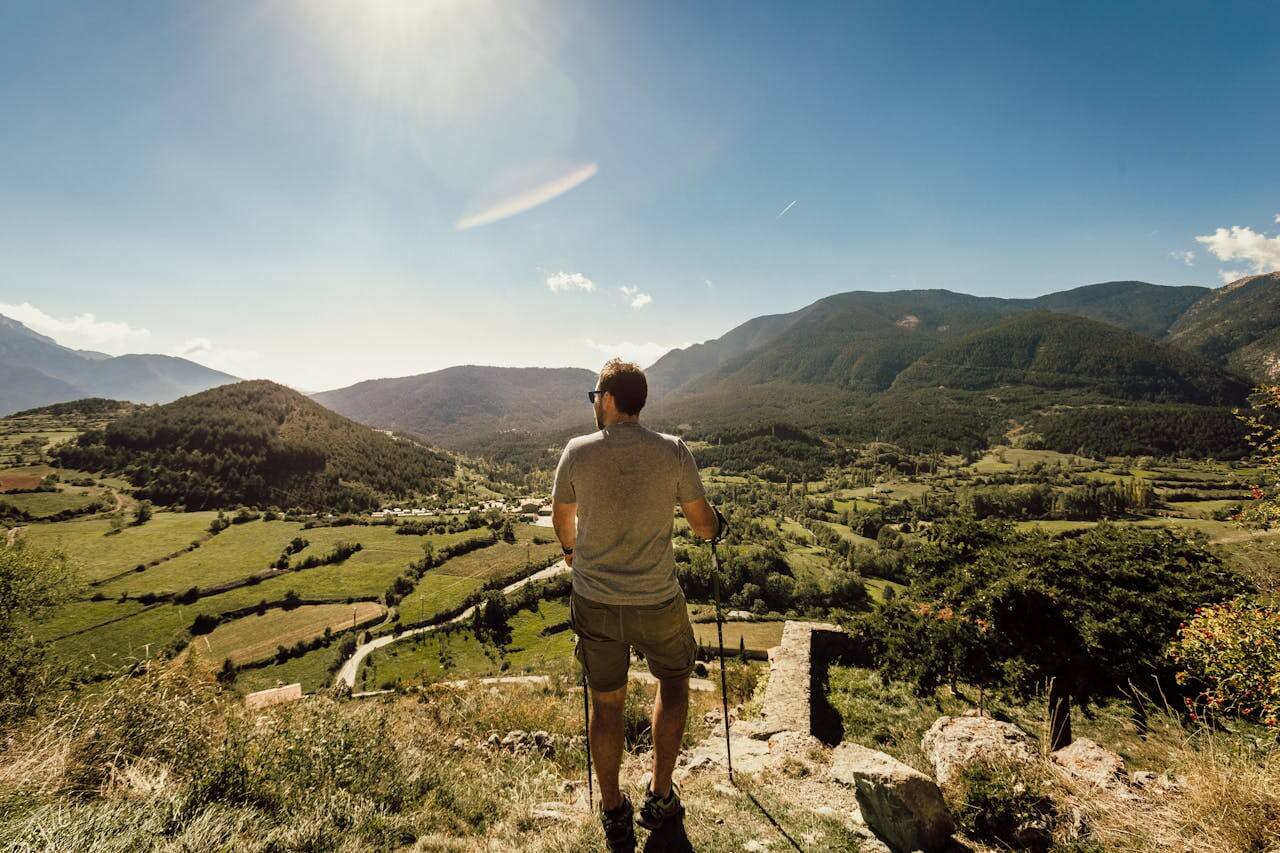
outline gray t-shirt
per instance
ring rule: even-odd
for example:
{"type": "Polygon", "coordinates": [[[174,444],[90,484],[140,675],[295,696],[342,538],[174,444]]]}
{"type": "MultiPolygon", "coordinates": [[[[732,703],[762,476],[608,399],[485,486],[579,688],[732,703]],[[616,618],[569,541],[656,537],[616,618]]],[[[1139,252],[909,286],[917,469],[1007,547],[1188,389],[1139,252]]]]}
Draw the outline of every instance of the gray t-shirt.
{"type": "Polygon", "coordinates": [[[680,591],[675,572],[672,539],[675,504],[693,501],[706,496],[692,454],[680,438],[652,431],[636,423],[619,423],[597,432],[572,439],[566,445],[556,471],[553,498],[557,503],[576,504],[577,528],[573,569],[573,590],[583,597],[605,604],[656,604],[670,599],[680,591]]]}

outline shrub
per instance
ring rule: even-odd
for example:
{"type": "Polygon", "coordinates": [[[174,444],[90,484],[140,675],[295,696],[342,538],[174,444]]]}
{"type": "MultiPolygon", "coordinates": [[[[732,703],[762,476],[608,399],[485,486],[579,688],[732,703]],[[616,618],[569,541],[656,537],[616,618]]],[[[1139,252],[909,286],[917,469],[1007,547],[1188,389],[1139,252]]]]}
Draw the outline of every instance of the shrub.
{"type": "Polygon", "coordinates": [[[1225,603],[1198,608],[1195,617],[1178,629],[1178,637],[1170,646],[1169,654],[1182,669],[1178,673],[1179,683],[1193,682],[1202,685],[1198,698],[1211,712],[1235,713],[1273,727],[1280,725],[1280,609],[1242,597],[1225,603]]]}
{"type": "Polygon", "coordinates": [[[1017,848],[1046,843],[1056,820],[1056,813],[1045,778],[1033,768],[1014,763],[977,761],[964,766],[946,786],[945,795],[957,825],[966,835],[977,840],[995,842],[1017,848]]]}

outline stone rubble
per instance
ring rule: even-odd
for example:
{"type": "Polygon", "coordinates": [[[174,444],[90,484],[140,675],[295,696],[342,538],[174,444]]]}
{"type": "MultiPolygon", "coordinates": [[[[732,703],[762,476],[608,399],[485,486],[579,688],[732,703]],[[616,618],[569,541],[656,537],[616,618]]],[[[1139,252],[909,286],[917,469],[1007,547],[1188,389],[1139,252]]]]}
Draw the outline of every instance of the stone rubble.
{"type": "Polygon", "coordinates": [[[938,786],[931,778],[887,754],[852,743],[839,744],[832,754],[830,776],[838,782],[855,788],[857,802],[866,825],[893,850],[905,853],[917,850],[934,853],[945,848],[955,828],[938,786]]]}
{"type": "Polygon", "coordinates": [[[941,716],[923,736],[921,746],[935,773],[935,777],[939,785],[945,785],[964,766],[976,761],[1004,761],[1009,763],[1030,765],[1036,762],[1037,757],[1028,735],[1014,725],[986,717],[965,716],[961,717],[941,716]]]}

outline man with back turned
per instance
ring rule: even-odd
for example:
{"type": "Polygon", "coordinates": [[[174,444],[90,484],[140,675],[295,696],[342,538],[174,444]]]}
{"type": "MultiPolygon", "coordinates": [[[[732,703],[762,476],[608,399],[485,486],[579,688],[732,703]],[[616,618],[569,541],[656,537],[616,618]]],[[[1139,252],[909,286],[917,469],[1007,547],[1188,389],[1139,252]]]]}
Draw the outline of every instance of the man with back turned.
{"type": "Polygon", "coordinates": [[[613,359],[606,363],[589,395],[599,431],[572,439],[565,447],[556,472],[553,493],[553,525],[572,570],[571,623],[577,638],[575,654],[584,669],[591,697],[590,745],[600,789],[604,828],[610,851],[632,851],[635,847],[632,802],[619,786],[619,771],[624,743],[623,712],[632,647],[642,653],[659,685],[652,718],[653,756],[652,780],[635,820],[650,831],[683,817],[684,809],[671,779],[687,720],[689,682],[697,649],[684,597],[676,577],[672,540],[675,504],[680,506],[694,533],[707,540],[721,534],[723,517],[707,501],[693,456],[681,439],[649,430],[637,421],[648,395],[644,372],[635,364],[613,359]]]}

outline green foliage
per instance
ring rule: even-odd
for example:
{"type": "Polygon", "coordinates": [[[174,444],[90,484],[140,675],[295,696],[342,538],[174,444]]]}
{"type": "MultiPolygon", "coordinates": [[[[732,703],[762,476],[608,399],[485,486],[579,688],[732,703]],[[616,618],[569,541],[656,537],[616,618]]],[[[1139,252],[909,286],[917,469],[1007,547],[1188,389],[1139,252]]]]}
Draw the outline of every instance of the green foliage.
{"type": "Polygon", "coordinates": [[[1237,459],[1247,455],[1246,432],[1227,408],[1183,405],[1139,405],[1120,407],[1081,407],[1045,414],[1034,421],[1031,430],[1040,435],[1044,448],[1066,453],[1078,452],[1091,457],[1113,456],[1172,455],[1195,458],[1237,459]]]}
{"type": "Polygon", "coordinates": [[[1142,335],[1092,320],[1043,312],[1032,312],[1011,319],[919,359],[896,380],[898,386],[943,386],[979,390],[1007,385],[1023,385],[1054,390],[1077,388],[1125,400],[1226,405],[1242,400],[1247,389],[1239,379],[1221,370],[1203,357],[1156,342],[1142,335]]]}
{"type": "Polygon", "coordinates": [[[1102,524],[1077,537],[1056,541],[1041,533],[1018,534],[1009,522],[962,518],[930,527],[926,545],[909,557],[910,588],[867,618],[864,633],[875,647],[886,677],[907,677],[924,693],[958,681],[1002,687],[1024,696],[1035,694],[1052,679],[1061,694],[1086,702],[1126,689],[1130,682],[1148,684],[1153,676],[1172,687],[1172,672],[1164,650],[1180,623],[1200,605],[1225,600],[1249,588],[1248,582],[1226,569],[1208,549],[1171,531],[1102,524]]]}
{"type": "Polygon", "coordinates": [[[1257,483],[1252,488],[1252,501],[1241,514],[1240,520],[1247,524],[1267,528],[1280,523],[1280,385],[1259,385],[1252,399],[1252,410],[1236,414],[1249,430],[1248,440],[1269,483],[1257,483]]]}
{"type": "Polygon", "coordinates": [[[0,725],[33,711],[53,678],[45,668],[43,650],[32,638],[29,629],[31,623],[67,600],[74,591],[76,577],[63,554],[36,549],[19,540],[15,545],[0,548],[0,725]]]}
{"type": "Polygon", "coordinates": [[[1212,713],[1236,713],[1271,727],[1280,726],[1280,609],[1244,598],[1224,603],[1198,608],[1193,619],[1179,628],[1177,639],[1170,645],[1169,654],[1182,669],[1178,672],[1178,681],[1203,686],[1196,699],[1212,713]]]}
{"type": "Polygon", "coordinates": [[[947,785],[945,792],[948,805],[961,831],[971,839],[993,842],[1019,849],[1031,846],[1045,846],[1056,815],[1048,784],[1041,774],[1025,765],[980,761],[966,764],[947,785]]]}
{"type": "Polygon", "coordinates": [[[54,451],[62,465],[86,470],[122,472],[137,487],[139,496],[164,504],[182,504],[189,508],[270,504],[356,511],[377,506],[382,495],[407,496],[451,475],[454,465],[444,456],[408,441],[398,441],[342,418],[290,389],[263,380],[226,385],[164,405],[135,411],[54,451]]]}

